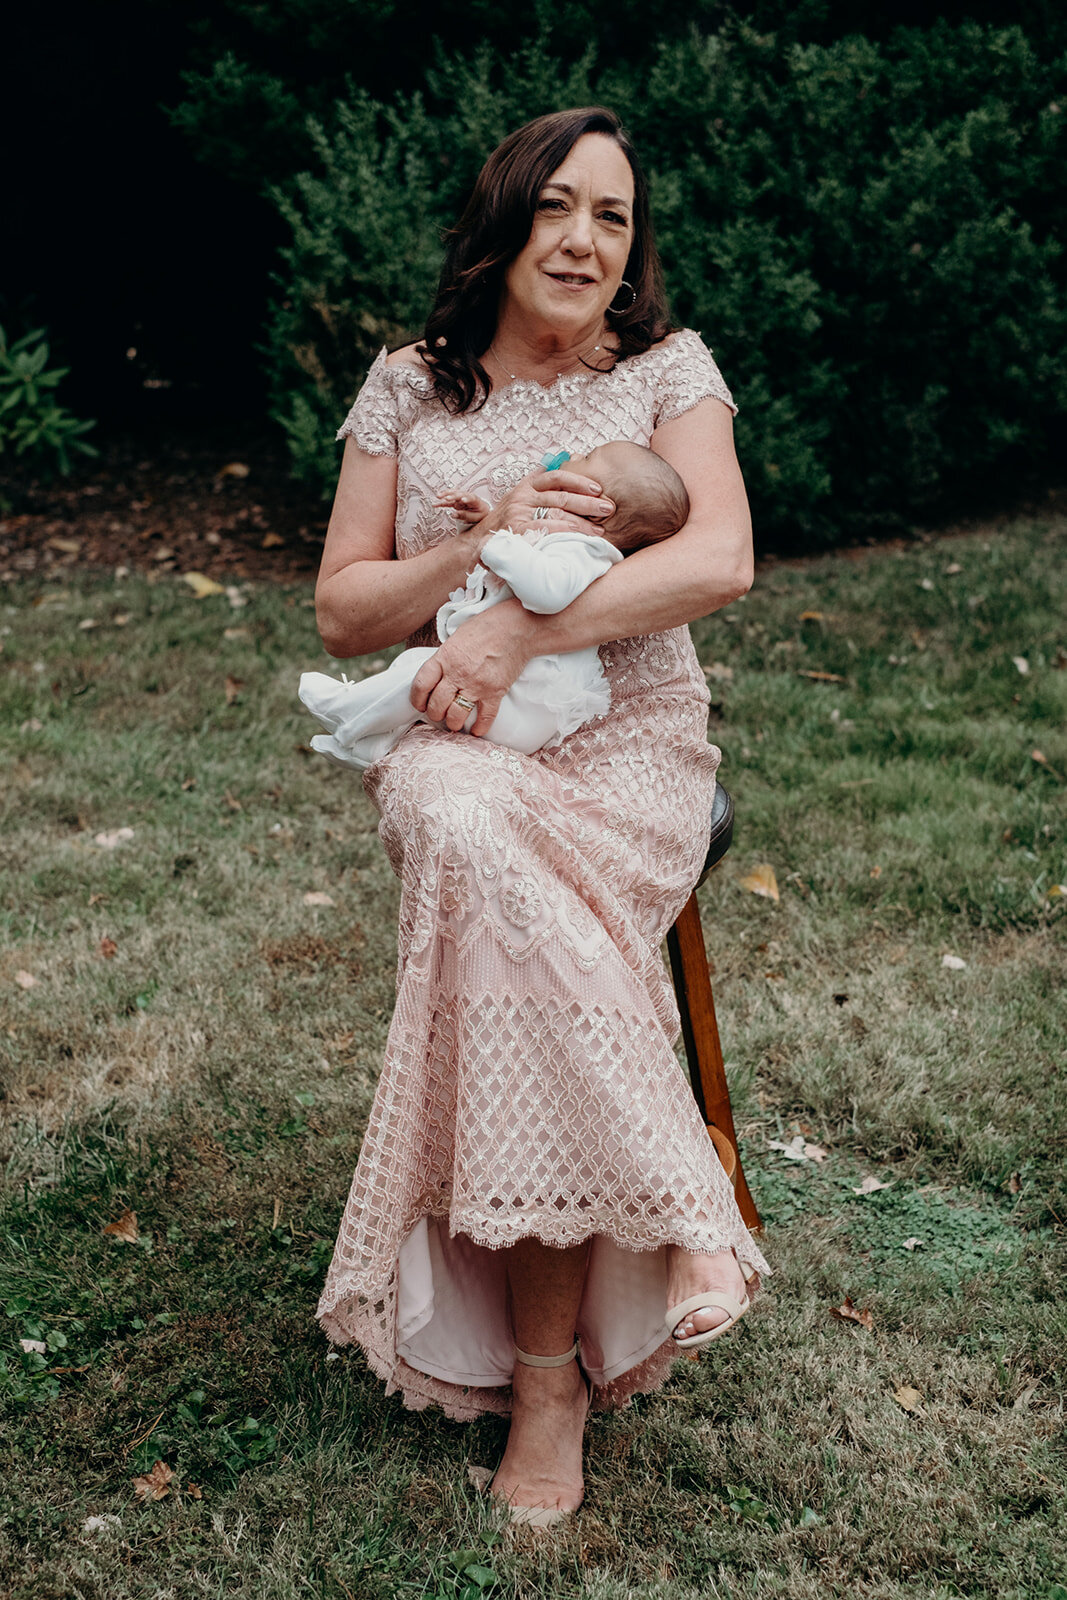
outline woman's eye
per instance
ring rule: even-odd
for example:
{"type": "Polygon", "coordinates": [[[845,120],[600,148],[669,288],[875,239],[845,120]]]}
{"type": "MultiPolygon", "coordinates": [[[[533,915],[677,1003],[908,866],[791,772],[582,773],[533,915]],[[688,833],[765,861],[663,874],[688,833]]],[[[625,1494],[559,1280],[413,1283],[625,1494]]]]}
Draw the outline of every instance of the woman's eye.
{"type": "Polygon", "coordinates": [[[563,202],[558,199],[548,198],[540,201],[538,205],[538,209],[542,210],[556,208],[563,209],[563,202]]]}
{"type": "Polygon", "coordinates": [[[603,216],[605,220],[621,225],[625,225],[627,219],[619,214],[612,212],[605,212],[603,216]]]}

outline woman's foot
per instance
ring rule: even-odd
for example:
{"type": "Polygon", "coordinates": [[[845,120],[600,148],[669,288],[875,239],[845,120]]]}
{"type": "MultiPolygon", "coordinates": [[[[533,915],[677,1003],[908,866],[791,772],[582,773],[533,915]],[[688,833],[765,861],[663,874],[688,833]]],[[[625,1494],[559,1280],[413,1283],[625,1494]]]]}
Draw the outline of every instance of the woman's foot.
{"type": "MultiPolygon", "coordinates": [[[[727,1296],[743,1305],[753,1290],[747,1285],[732,1249],[724,1249],[713,1254],[691,1252],[672,1245],[668,1250],[667,1308],[678,1305],[695,1295],[707,1291],[727,1296]]],[[[690,1312],[674,1326],[673,1335],[678,1340],[695,1337],[729,1321],[729,1313],[716,1304],[690,1312]]],[[[759,1282],[757,1278],[752,1280],[753,1286],[759,1282]]]]}
{"type": "Polygon", "coordinates": [[[489,1491],[513,1508],[538,1508],[565,1513],[576,1511],[583,1500],[582,1448],[589,1393],[576,1360],[557,1368],[535,1368],[516,1363],[512,1384],[512,1418],[506,1449],[489,1491]]]}

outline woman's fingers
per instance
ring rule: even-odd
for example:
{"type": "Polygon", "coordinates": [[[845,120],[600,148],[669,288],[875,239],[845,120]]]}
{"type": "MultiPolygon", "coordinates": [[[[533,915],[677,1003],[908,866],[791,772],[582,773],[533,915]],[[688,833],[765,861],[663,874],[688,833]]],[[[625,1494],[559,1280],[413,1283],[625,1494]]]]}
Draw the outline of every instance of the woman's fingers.
{"type": "Polygon", "coordinates": [[[600,483],[582,474],[561,470],[552,472],[538,472],[530,475],[525,481],[529,486],[538,491],[559,490],[571,491],[581,494],[599,496],[603,491],[600,483]]]}
{"type": "Polygon", "coordinates": [[[438,656],[433,656],[423,663],[414,677],[409,696],[412,705],[419,712],[426,712],[430,696],[438,686],[442,678],[442,671],[438,656]]]}
{"type": "Polygon", "coordinates": [[[603,519],[612,515],[616,508],[614,502],[605,496],[599,497],[560,491],[550,491],[540,495],[539,504],[570,512],[578,516],[593,520],[603,519]]]}

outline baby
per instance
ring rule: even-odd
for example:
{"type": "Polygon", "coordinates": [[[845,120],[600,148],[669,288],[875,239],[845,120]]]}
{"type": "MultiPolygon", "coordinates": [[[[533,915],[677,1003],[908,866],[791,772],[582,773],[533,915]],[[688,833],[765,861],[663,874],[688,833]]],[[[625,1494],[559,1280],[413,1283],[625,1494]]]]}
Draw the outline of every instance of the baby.
{"type": "MultiPolygon", "coordinates": [[[[506,528],[489,535],[463,589],[456,589],[437,613],[437,636],[442,643],[472,616],[514,595],[526,609],[543,615],[560,612],[626,554],[658,542],[678,531],[689,517],[689,499],[683,482],[673,468],[646,447],[619,440],[596,448],[583,458],[545,457],[545,465],[556,468],[566,459],[570,468],[591,474],[617,506],[615,512],[601,523],[600,535],[551,527],[551,518],[517,534],[506,528]]],[[[301,674],[298,697],[328,731],[312,738],[312,748],[341,764],[362,771],[381,758],[415,722],[433,722],[410,703],[410,688],[419,669],[437,650],[420,646],[405,650],[382,672],[354,683],[313,671],[301,674]]],[[[559,742],[590,718],[610,709],[610,690],[596,646],[577,651],[532,658],[505,695],[486,738],[526,754],[559,742]]],[[[480,507],[473,496],[457,493],[441,499],[472,514],[480,507]]],[[[478,715],[474,707],[463,726],[469,730],[478,715]]]]}

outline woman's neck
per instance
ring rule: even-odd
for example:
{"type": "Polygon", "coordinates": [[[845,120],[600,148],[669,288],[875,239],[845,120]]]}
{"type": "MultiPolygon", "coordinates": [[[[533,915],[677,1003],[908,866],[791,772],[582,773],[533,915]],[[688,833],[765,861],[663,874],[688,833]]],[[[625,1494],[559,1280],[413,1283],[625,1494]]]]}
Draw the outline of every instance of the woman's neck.
{"type": "Polygon", "coordinates": [[[602,317],[595,318],[584,328],[564,332],[539,322],[528,322],[518,314],[502,312],[489,348],[499,368],[511,377],[520,376],[540,380],[551,379],[582,366],[599,365],[605,353],[613,351],[615,342],[602,317]]]}

